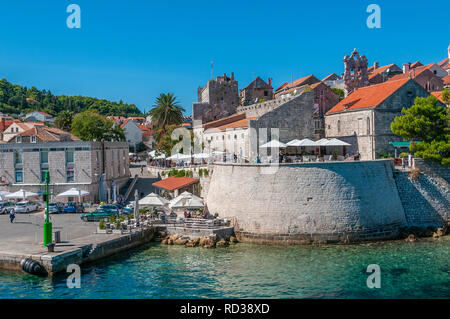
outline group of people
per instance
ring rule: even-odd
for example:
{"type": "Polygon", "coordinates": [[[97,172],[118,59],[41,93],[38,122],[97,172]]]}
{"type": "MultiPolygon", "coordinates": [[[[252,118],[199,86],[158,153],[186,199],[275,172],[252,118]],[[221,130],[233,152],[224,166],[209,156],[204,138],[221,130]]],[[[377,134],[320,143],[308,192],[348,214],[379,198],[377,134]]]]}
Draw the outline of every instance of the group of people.
{"type": "Polygon", "coordinates": [[[211,216],[209,212],[208,211],[198,212],[184,211],[184,217],[187,218],[198,218],[209,219],[211,216]]]}
{"type": "Polygon", "coordinates": [[[404,170],[408,164],[408,167],[411,167],[412,165],[412,154],[407,155],[409,156],[403,156],[401,159],[402,165],[402,169],[404,170]]]}

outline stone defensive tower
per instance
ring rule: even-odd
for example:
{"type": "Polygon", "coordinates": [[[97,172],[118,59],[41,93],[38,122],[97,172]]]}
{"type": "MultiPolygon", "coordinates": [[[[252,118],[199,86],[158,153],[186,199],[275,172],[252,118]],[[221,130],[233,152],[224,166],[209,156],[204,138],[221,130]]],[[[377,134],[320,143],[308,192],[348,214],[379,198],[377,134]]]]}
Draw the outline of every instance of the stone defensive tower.
{"type": "Polygon", "coordinates": [[[198,87],[198,102],[193,103],[193,120],[200,120],[204,123],[220,119],[236,113],[236,109],[239,105],[239,98],[238,83],[234,78],[234,73],[232,72],[229,78],[225,73],[223,76],[219,76],[216,80],[210,80],[205,87],[198,87]]]}

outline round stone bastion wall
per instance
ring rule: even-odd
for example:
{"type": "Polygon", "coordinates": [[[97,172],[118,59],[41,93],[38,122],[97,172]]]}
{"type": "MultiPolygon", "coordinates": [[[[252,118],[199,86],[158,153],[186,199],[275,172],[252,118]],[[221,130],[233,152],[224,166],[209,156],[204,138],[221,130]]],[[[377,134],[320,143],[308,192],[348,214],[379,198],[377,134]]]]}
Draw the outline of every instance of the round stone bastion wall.
{"type": "Polygon", "coordinates": [[[283,244],[331,243],[389,239],[398,236],[400,228],[406,226],[406,219],[393,175],[393,169],[391,160],[376,160],[370,161],[335,162],[329,163],[282,164],[278,166],[247,164],[214,164],[207,197],[207,204],[211,214],[218,213],[220,217],[231,219],[237,238],[244,242],[283,244]]]}

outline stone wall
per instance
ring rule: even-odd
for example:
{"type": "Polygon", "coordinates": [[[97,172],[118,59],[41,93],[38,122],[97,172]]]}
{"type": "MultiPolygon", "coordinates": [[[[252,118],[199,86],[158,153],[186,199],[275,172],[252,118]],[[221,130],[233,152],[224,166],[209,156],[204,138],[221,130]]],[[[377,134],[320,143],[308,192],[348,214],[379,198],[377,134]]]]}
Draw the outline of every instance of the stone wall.
{"type": "Polygon", "coordinates": [[[399,233],[400,228],[406,226],[406,218],[393,176],[392,162],[388,160],[374,161],[322,163],[283,164],[278,167],[246,164],[242,165],[224,164],[215,164],[207,196],[208,208],[212,214],[218,213],[221,217],[233,220],[237,236],[242,240],[251,242],[293,244],[316,242],[340,242],[395,238],[399,233]]]}
{"type": "Polygon", "coordinates": [[[260,151],[255,143],[257,141],[259,146],[273,139],[277,139],[282,142],[286,143],[294,139],[300,139],[307,138],[314,139],[315,130],[313,121],[314,107],[314,92],[310,91],[299,95],[269,112],[261,116],[256,120],[249,120],[250,161],[255,158],[260,151]],[[274,134],[272,129],[279,130],[279,135],[271,136],[274,134]]]}
{"type": "Polygon", "coordinates": [[[239,106],[236,111],[237,114],[245,113],[247,118],[248,117],[259,117],[277,108],[281,105],[285,103],[290,101],[299,96],[285,96],[287,97],[283,97],[264,102],[250,105],[246,106],[239,106]]]}
{"type": "Polygon", "coordinates": [[[422,173],[439,180],[441,183],[444,182],[446,183],[446,187],[448,188],[448,184],[450,184],[450,167],[437,164],[437,163],[426,161],[420,158],[413,158],[413,166],[417,169],[422,173]]]}
{"type": "Polygon", "coordinates": [[[450,193],[449,188],[444,186],[430,176],[423,174],[417,179],[410,178],[408,172],[399,171],[394,174],[402,204],[404,209],[408,227],[415,227],[424,228],[429,227],[438,228],[450,223],[450,193]]]}

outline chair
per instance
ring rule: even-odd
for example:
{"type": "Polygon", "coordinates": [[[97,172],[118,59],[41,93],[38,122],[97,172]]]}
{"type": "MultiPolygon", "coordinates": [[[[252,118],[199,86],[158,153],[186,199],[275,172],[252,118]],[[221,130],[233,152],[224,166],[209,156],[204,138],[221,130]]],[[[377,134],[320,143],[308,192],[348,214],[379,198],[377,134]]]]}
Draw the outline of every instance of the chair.
{"type": "Polygon", "coordinates": [[[303,156],[302,159],[303,157],[303,162],[309,162],[310,160],[308,156],[303,156]]]}

